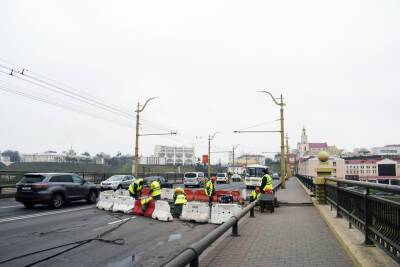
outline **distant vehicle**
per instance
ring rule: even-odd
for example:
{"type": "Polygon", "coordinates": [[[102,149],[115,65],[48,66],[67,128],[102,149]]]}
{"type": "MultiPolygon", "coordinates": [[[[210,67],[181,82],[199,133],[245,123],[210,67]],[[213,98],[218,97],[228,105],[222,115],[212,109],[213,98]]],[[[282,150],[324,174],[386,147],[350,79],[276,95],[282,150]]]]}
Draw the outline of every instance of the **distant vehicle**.
{"type": "Polygon", "coordinates": [[[111,190],[124,189],[128,189],[130,184],[135,180],[134,176],[130,175],[114,175],[103,181],[100,184],[100,190],[111,190]]]}
{"type": "Polygon", "coordinates": [[[275,173],[272,174],[272,179],[280,179],[280,178],[279,174],[275,172],[275,173]]]}
{"type": "Polygon", "coordinates": [[[240,182],[241,180],[241,176],[238,174],[236,173],[232,175],[231,178],[232,181],[240,182]]]}
{"type": "Polygon", "coordinates": [[[150,186],[151,183],[155,180],[160,180],[161,189],[162,188],[172,188],[173,186],[173,184],[169,183],[167,179],[165,177],[161,176],[149,176],[144,178],[144,182],[145,186],[150,186]]]}
{"type": "Polygon", "coordinates": [[[216,178],[216,183],[229,183],[229,178],[227,173],[217,173],[216,178]]]}
{"type": "Polygon", "coordinates": [[[256,165],[248,165],[246,168],[246,172],[244,180],[247,189],[254,188],[258,186],[261,186],[261,179],[263,175],[263,170],[268,170],[268,167],[263,165],[258,165],[254,164],[256,165]]]}
{"type": "Polygon", "coordinates": [[[184,180],[183,182],[185,187],[196,186],[194,187],[199,187],[204,186],[205,180],[205,176],[203,172],[188,172],[184,173],[184,180]]]}
{"type": "Polygon", "coordinates": [[[89,203],[95,203],[99,194],[95,184],[86,181],[76,174],[70,173],[28,173],[23,176],[20,181],[16,184],[17,190],[15,197],[17,201],[22,203],[26,208],[31,208],[36,204],[48,204],[54,208],[60,208],[64,204],[70,201],[80,200],[84,199],[89,203]]]}

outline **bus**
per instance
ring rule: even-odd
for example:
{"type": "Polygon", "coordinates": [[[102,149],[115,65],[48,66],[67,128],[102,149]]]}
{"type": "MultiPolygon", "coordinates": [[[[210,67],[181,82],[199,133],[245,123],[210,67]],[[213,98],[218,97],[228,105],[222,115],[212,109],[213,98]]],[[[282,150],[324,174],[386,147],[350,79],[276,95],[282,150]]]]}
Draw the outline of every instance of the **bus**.
{"type": "Polygon", "coordinates": [[[248,165],[246,168],[245,178],[244,181],[247,189],[254,188],[257,186],[261,186],[261,179],[263,175],[263,170],[268,170],[268,167],[263,165],[248,165]]]}

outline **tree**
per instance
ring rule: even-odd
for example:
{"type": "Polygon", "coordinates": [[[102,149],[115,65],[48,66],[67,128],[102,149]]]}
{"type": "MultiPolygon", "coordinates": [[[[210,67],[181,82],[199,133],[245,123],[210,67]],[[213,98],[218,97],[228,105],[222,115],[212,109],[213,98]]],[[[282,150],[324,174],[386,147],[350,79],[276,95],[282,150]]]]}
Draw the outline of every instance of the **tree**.
{"type": "Polygon", "coordinates": [[[20,162],[21,160],[21,159],[20,155],[18,151],[8,150],[7,150],[3,152],[2,151],[1,155],[7,157],[9,157],[11,162],[20,162]]]}
{"type": "Polygon", "coordinates": [[[80,155],[90,157],[90,154],[87,152],[85,152],[80,155]]]}

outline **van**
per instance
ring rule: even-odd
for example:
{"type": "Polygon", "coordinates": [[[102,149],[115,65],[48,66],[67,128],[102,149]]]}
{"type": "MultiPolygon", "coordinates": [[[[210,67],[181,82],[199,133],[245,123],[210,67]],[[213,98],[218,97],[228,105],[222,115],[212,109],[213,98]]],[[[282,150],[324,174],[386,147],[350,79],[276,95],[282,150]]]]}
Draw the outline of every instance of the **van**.
{"type": "Polygon", "coordinates": [[[199,187],[204,186],[205,182],[205,177],[203,172],[188,172],[184,173],[184,179],[183,183],[185,187],[191,187],[189,186],[199,187]]]}

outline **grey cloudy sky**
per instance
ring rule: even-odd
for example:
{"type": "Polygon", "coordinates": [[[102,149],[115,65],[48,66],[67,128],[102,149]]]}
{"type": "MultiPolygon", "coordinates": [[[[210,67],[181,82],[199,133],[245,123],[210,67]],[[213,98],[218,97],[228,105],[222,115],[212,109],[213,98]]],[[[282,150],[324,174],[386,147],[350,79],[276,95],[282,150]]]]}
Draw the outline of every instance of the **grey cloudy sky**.
{"type": "MultiPolygon", "coordinates": [[[[255,91],[268,89],[275,95],[283,94],[287,103],[286,126],[292,148],[299,141],[302,126],[306,126],[311,141],[326,141],[341,148],[368,147],[399,143],[400,51],[400,1],[388,1],[231,1],[30,1],[2,0],[0,4],[0,58],[6,60],[132,111],[137,102],[152,96],[160,96],[143,111],[143,131],[160,132],[162,128],[178,130],[178,137],[145,137],[141,139],[143,154],[152,154],[155,144],[195,144],[199,155],[206,151],[207,135],[215,131],[221,132],[215,138],[215,150],[225,150],[238,143],[240,152],[256,153],[279,150],[279,137],[275,134],[232,134],[233,130],[275,120],[279,115],[279,110],[267,96],[255,91]]],[[[62,151],[71,145],[80,152],[133,153],[134,129],[125,127],[0,91],[0,150],[11,148],[26,152],[40,152],[50,149],[62,151]]],[[[0,73],[0,85],[58,100],[67,105],[89,110],[109,119],[130,124],[134,123],[75,101],[7,75],[0,73]]],[[[278,121],[251,129],[276,130],[279,125],[278,121]]]]}

